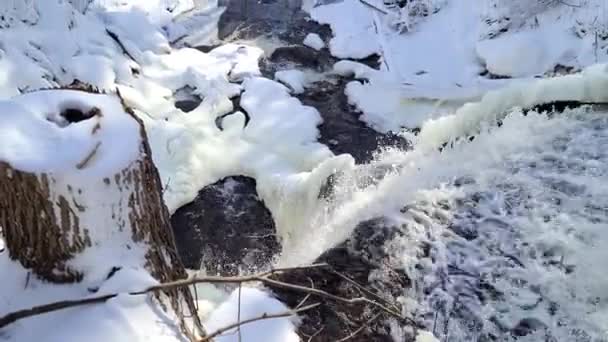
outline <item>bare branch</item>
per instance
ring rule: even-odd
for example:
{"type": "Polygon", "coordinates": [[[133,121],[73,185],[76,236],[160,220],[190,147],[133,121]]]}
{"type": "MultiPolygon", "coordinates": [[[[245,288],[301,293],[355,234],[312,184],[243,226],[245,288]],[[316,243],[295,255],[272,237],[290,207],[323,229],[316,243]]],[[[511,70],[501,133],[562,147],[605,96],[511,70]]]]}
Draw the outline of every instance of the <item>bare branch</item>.
{"type": "Polygon", "coordinates": [[[260,316],[253,318],[234,323],[218,330],[212,333],[197,342],[202,342],[211,341],[215,337],[235,328],[240,328],[240,326],[258,321],[271,319],[278,318],[288,317],[293,316],[297,314],[314,308],[322,304],[320,303],[315,303],[295,310],[291,310],[275,314],[264,314],[260,316]]]}
{"type": "Polygon", "coordinates": [[[353,338],[367,327],[374,321],[379,318],[382,313],[378,313],[369,320],[359,327],[359,328],[349,335],[337,341],[338,342],[344,342],[349,340],[353,338]]]}
{"type": "MultiPolygon", "coordinates": [[[[297,292],[306,293],[307,295],[294,312],[300,312],[303,308],[310,309],[310,306],[300,308],[307,299],[311,296],[315,296],[347,304],[368,304],[374,306],[382,311],[400,319],[407,319],[394,309],[396,305],[390,304],[391,308],[366,297],[348,298],[338,296],[316,288],[297,285],[271,279],[270,276],[290,271],[324,267],[329,266],[326,264],[317,264],[308,266],[276,269],[254,275],[244,276],[225,277],[219,276],[195,276],[185,279],[151,286],[143,290],[129,293],[129,295],[144,295],[151,292],[165,291],[177,288],[190,286],[200,283],[209,283],[213,284],[226,283],[236,283],[240,284],[250,282],[259,282],[271,287],[280,288],[297,292]]],[[[10,324],[22,319],[68,308],[104,302],[119,295],[117,292],[96,297],[91,297],[78,300],[74,300],[60,301],[13,312],[6,315],[0,318],[0,329],[10,324]]]]}
{"type": "Polygon", "coordinates": [[[311,342],[313,338],[320,334],[324,329],[325,327],[323,326],[308,338],[307,342],[311,342]]]}
{"type": "MultiPolygon", "coordinates": [[[[141,291],[128,293],[131,295],[142,295],[151,292],[166,290],[192,285],[199,283],[241,283],[255,281],[271,275],[288,271],[307,269],[322,267],[326,267],[326,264],[315,264],[308,266],[276,269],[256,275],[241,277],[215,277],[211,276],[205,277],[195,277],[153,286],[147,288],[141,291]]],[[[66,300],[46,304],[12,312],[0,318],[0,329],[19,320],[30,317],[79,306],[101,303],[118,296],[118,292],[101,296],[85,298],[76,300],[66,300]]]]}
{"type": "Polygon", "coordinates": [[[48,313],[73,307],[105,302],[106,301],[117,296],[119,294],[109,294],[103,296],[74,300],[67,300],[33,307],[33,308],[16,311],[8,314],[0,318],[0,329],[19,320],[30,317],[48,313]]]}

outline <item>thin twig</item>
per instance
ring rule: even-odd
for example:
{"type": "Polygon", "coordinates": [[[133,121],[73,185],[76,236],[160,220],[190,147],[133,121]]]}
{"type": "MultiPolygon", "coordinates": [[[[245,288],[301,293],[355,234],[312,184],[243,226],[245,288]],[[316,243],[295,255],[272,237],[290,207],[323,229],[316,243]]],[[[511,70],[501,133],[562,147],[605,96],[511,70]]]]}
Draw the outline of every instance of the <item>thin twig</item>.
{"type": "Polygon", "coordinates": [[[291,310],[275,314],[264,314],[260,316],[242,321],[238,323],[234,323],[223,328],[219,329],[200,340],[197,342],[202,342],[211,341],[215,337],[224,333],[232,329],[237,328],[243,325],[251,323],[262,320],[266,320],[270,319],[277,318],[289,317],[297,314],[314,308],[322,304],[320,303],[316,303],[301,308],[296,310],[291,310]]]}
{"type": "Polygon", "coordinates": [[[338,342],[343,342],[349,340],[353,338],[367,327],[381,315],[383,313],[378,313],[369,320],[359,327],[359,328],[349,335],[337,341],[338,342]]]}
{"type": "Polygon", "coordinates": [[[322,326],[321,328],[308,338],[307,342],[311,342],[313,338],[320,334],[323,330],[324,330],[325,326],[322,326]]]}
{"type": "Polygon", "coordinates": [[[360,304],[365,303],[376,307],[400,319],[404,319],[404,317],[399,313],[375,301],[365,297],[352,298],[348,298],[337,296],[321,290],[306,287],[282,282],[273,280],[272,279],[264,278],[261,282],[267,285],[272,285],[277,287],[305,293],[310,293],[317,296],[348,304],[360,304]]]}
{"type": "Polygon", "coordinates": [[[334,269],[332,269],[333,272],[340,277],[353,285],[362,292],[379,300],[383,302],[387,305],[393,306],[391,307],[397,311],[400,309],[394,305],[384,298],[370,290],[366,288],[365,287],[349,277],[338,271],[334,269]]]}
{"type": "Polygon", "coordinates": [[[119,294],[109,294],[102,296],[94,297],[76,300],[67,300],[38,306],[28,309],[21,310],[10,313],[0,318],[0,329],[10,324],[22,319],[34,316],[52,312],[69,308],[79,306],[88,305],[96,303],[101,303],[117,296],[119,294]]]}
{"type": "Polygon", "coordinates": [[[359,0],[360,2],[368,7],[373,9],[385,15],[388,15],[389,13],[387,10],[379,7],[374,4],[371,3],[367,0],[359,0]]]}
{"type": "Polygon", "coordinates": [[[311,297],[311,294],[307,294],[303,299],[295,308],[296,309],[298,309],[303,306],[306,301],[311,297]]]}

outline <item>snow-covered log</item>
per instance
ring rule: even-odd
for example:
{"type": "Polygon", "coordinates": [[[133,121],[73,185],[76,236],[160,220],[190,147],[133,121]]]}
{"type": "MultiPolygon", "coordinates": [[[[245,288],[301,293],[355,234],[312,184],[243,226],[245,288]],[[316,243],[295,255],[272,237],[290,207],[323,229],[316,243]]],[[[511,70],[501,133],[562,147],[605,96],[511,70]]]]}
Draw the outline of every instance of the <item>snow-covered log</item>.
{"type": "MultiPolygon", "coordinates": [[[[10,258],[19,262],[39,278],[56,283],[84,282],[93,288],[122,270],[145,269],[159,282],[166,282],[186,277],[186,272],[176,252],[174,238],[170,228],[169,213],[162,199],[162,188],[158,173],[152,161],[151,152],[143,125],[130,108],[126,107],[118,94],[102,94],[89,87],[81,85],[65,89],[43,90],[23,95],[0,104],[0,225],[3,229],[10,258]]],[[[185,328],[184,316],[196,317],[193,300],[188,289],[168,291],[156,297],[164,303],[169,302],[185,328]]]]}

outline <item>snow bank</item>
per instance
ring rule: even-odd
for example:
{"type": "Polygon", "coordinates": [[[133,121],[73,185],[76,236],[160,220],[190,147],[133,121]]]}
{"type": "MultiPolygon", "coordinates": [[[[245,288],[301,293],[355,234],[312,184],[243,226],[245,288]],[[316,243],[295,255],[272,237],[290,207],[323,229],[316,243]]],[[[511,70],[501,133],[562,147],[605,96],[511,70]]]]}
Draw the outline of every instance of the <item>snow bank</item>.
{"type": "Polygon", "coordinates": [[[354,58],[358,59],[367,57],[380,52],[380,48],[374,27],[373,18],[367,7],[359,1],[344,1],[316,7],[311,10],[311,15],[312,19],[322,24],[330,24],[334,37],[330,40],[329,45],[330,52],[335,56],[339,58],[354,58]]]}
{"type": "Polygon", "coordinates": [[[560,33],[560,28],[552,25],[535,31],[520,32],[498,37],[491,40],[483,40],[476,45],[476,52],[483,62],[489,72],[496,75],[514,77],[524,77],[532,75],[541,75],[553,69],[557,64],[572,65],[576,56],[580,55],[580,48],[583,42],[570,32],[565,30],[560,33]]]}
{"type": "MultiPolygon", "coordinates": [[[[265,314],[269,315],[283,313],[290,310],[286,306],[268,294],[258,289],[245,287],[241,291],[241,298],[239,301],[239,289],[235,290],[226,301],[219,306],[211,315],[204,324],[206,329],[210,333],[239,321],[239,309],[240,311],[240,321],[259,317],[265,314]]],[[[215,339],[220,342],[239,341],[250,341],[254,342],[267,341],[296,342],[300,341],[292,321],[295,317],[285,317],[272,319],[262,320],[248,324],[242,325],[240,329],[240,334],[234,329],[222,334],[215,339]]]]}
{"type": "Polygon", "coordinates": [[[577,7],[561,3],[546,4],[536,1],[531,1],[465,0],[461,1],[410,1],[401,9],[387,1],[368,1],[374,6],[367,6],[358,1],[344,1],[337,3],[321,3],[310,9],[313,20],[331,25],[334,37],[330,43],[330,52],[338,58],[359,58],[368,56],[374,51],[381,55],[381,69],[372,75],[356,76],[370,81],[362,84],[352,83],[347,90],[349,101],[363,112],[362,120],[381,131],[396,131],[404,127],[419,127],[425,119],[439,117],[468,101],[476,101],[487,92],[521,80],[553,72],[557,65],[580,69],[596,63],[608,61],[606,40],[594,38],[605,36],[608,11],[604,0],[590,0],[577,7]],[[422,20],[408,21],[410,10],[425,7],[435,9],[422,20]],[[404,34],[394,30],[395,18],[405,19],[398,25],[409,29],[404,34]],[[509,80],[488,78],[486,73],[514,77],[509,80]],[[380,95],[383,101],[373,100],[380,95]],[[352,18],[343,13],[354,13],[352,18]]]}
{"type": "MultiPolygon", "coordinates": [[[[53,163],[70,166],[88,151],[82,136],[94,130],[95,125],[87,120],[60,128],[61,119],[54,116],[55,123],[45,119],[55,113],[40,108],[63,109],[65,99],[80,105],[85,101],[68,91],[60,97],[24,95],[22,100],[12,98],[28,90],[66,85],[77,79],[109,91],[119,89],[126,102],[145,123],[155,161],[165,188],[164,197],[171,211],[195,198],[200,189],[224,177],[237,174],[256,177],[260,195],[277,219],[278,232],[285,241],[296,241],[300,228],[309,226],[305,215],[317,209],[319,190],[330,174],[355,164],[349,156],[335,157],[327,147],[317,142],[320,115],[314,108],[303,106],[281,83],[259,78],[258,62],[263,50],[241,44],[228,44],[206,53],[193,49],[174,49],[170,47],[163,28],[179,10],[167,11],[156,2],[134,2],[113,1],[106,7],[101,0],[87,7],[73,7],[68,2],[33,0],[38,11],[9,13],[24,16],[24,20],[14,20],[0,32],[0,99],[3,110],[0,116],[1,131],[11,143],[0,147],[3,159],[8,158],[24,167],[41,167],[45,151],[51,155],[62,149],[53,163]],[[175,107],[175,94],[185,89],[203,100],[192,112],[185,113],[175,107]],[[241,105],[246,112],[233,113],[232,99],[242,93],[241,105]],[[33,137],[27,135],[33,132],[42,134],[33,137]]],[[[171,317],[163,317],[157,307],[143,301],[135,304],[130,298],[120,298],[104,305],[62,312],[32,319],[37,326],[56,326],[61,322],[74,322],[100,340],[124,341],[171,341],[178,338],[171,317]],[[104,331],[98,330],[89,323],[96,320],[104,331]],[[113,322],[118,329],[105,329],[113,322]]],[[[90,272],[82,284],[62,287],[34,283],[23,292],[27,272],[5,260],[7,256],[3,254],[1,269],[7,279],[16,279],[1,285],[2,314],[29,305],[40,304],[65,298],[80,298],[90,295],[87,288],[103,287],[107,272],[90,272]]],[[[129,124],[116,120],[113,114],[116,103],[102,101],[94,96],[85,100],[111,113],[95,121],[102,124],[98,162],[91,159],[89,167],[114,167],[130,161],[130,140],[116,140],[115,135],[131,132],[129,124]],[[108,159],[105,148],[121,149],[120,160],[108,159]]],[[[111,243],[89,249],[69,266],[91,270],[101,258],[137,271],[144,254],[135,246],[129,257],[116,252],[111,243]]],[[[46,336],[37,335],[50,329],[28,330],[31,321],[27,320],[7,330],[11,340],[68,340],[85,332],[80,330],[54,331],[46,336]]],[[[126,279],[133,282],[129,287],[111,287],[122,292],[147,283],[131,273],[126,279]]],[[[121,236],[105,236],[106,232],[96,232],[95,240],[119,241],[121,236]]],[[[110,226],[116,223],[95,218],[110,226]]],[[[137,139],[139,134],[129,134],[130,139],[137,139]]]]}
{"type": "MultiPolygon", "coordinates": [[[[163,342],[175,342],[182,341],[182,337],[172,317],[164,313],[150,297],[121,295],[104,303],[68,309],[28,318],[12,324],[2,329],[2,338],[8,341],[46,341],[51,342],[86,341],[105,342],[109,341],[122,342],[144,341],[163,342]]],[[[0,284],[0,316],[16,310],[23,309],[56,301],[85,298],[92,295],[88,288],[91,284],[53,285],[39,280],[18,264],[9,260],[7,253],[1,253],[0,258],[0,268],[4,280],[0,284]]],[[[104,284],[100,291],[112,291],[125,292],[135,288],[140,289],[152,283],[144,269],[128,271],[127,267],[114,275],[108,283],[104,284]]]]}
{"type": "Polygon", "coordinates": [[[382,132],[398,132],[405,127],[418,127],[427,119],[444,115],[457,108],[468,99],[475,98],[478,94],[473,92],[469,93],[462,91],[457,94],[443,94],[437,91],[428,91],[424,89],[405,89],[394,75],[374,69],[366,65],[352,61],[344,60],[336,63],[333,67],[333,73],[347,77],[354,77],[361,80],[352,81],[347,84],[345,90],[349,103],[353,105],[363,113],[361,119],[371,127],[382,132]]]}
{"type": "MultiPolygon", "coordinates": [[[[0,36],[4,42],[0,67],[3,71],[0,93],[5,99],[19,94],[20,90],[50,87],[70,83],[77,78],[104,89],[119,89],[126,102],[144,122],[150,139],[154,159],[166,188],[164,196],[167,204],[172,211],[194,199],[199,189],[228,175],[243,174],[255,177],[279,174],[287,181],[288,176],[311,171],[320,163],[333,155],[326,147],[316,142],[320,117],[314,109],[303,106],[290,96],[286,88],[277,82],[257,80],[242,84],[235,83],[260,75],[258,61],[263,52],[258,48],[241,44],[227,44],[206,53],[193,49],[170,49],[159,25],[169,19],[143,15],[158,10],[153,3],[130,2],[124,9],[118,0],[105,8],[101,2],[89,7],[85,14],[64,3],[37,0],[36,4],[43,14],[33,27],[19,22],[0,32],[0,36]],[[203,100],[193,112],[185,114],[175,107],[175,93],[186,88],[203,100]],[[234,114],[218,119],[233,111],[231,99],[241,93],[245,86],[244,104],[251,120],[245,128],[242,114],[234,114]],[[216,120],[226,126],[223,130],[216,124],[216,120]],[[116,37],[107,33],[108,28],[116,37]],[[55,48],[60,43],[63,49],[55,48]]],[[[275,180],[266,193],[272,193],[285,186],[275,180]]]]}

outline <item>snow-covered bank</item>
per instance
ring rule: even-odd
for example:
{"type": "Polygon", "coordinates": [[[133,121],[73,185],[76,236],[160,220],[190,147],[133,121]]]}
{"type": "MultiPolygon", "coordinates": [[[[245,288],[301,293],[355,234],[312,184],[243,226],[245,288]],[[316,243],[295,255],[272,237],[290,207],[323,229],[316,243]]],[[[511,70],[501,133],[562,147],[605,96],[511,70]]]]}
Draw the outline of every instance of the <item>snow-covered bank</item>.
{"type": "MultiPolygon", "coordinates": [[[[356,166],[350,155],[335,156],[318,139],[319,113],[291,96],[288,87],[260,76],[257,63],[264,49],[244,44],[226,44],[206,53],[190,48],[176,49],[168,43],[199,19],[190,22],[186,14],[172,20],[186,9],[168,11],[146,1],[125,7],[118,2],[111,6],[97,5],[75,11],[66,3],[37,0],[38,11],[18,11],[20,17],[1,31],[0,97],[5,99],[31,89],[68,84],[77,78],[113,92],[116,87],[146,124],[154,155],[164,181],[166,202],[173,211],[194,198],[200,189],[230,175],[246,175],[256,179],[259,194],[276,221],[284,252],[278,263],[290,265],[308,262],[346,238],[359,222],[381,216],[408,227],[408,235],[390,252],[399,255],[415,283],[410,292],[403,295],[407,310],[444,340],[468,341],[488,332],[509,338],[522,318],[534,318],[559,340],[573,340],[576,333],[602,338],[606,317],[605,281],[602,271],[606,192],[601,179],[606,176],[604,115],[575,110],[551,119],[531,113],[525,118],[516,108],[557,100],[604,101],[608,87],[605,67],[600,64],[579,74],[548,80],[530,79],[569,55],[558,46],[519,70],[501,59],[505,54],[490,55],[505,41],[509,47],[528,46],[538,39],[533,28],[521,28],[534,37],[520,41],[520,27],[492,40],[479,41],[476,32],[486,30],[475,16],[482,11],[469,1],[436,1],[442,8],[409,26],[407,35],[393,34],[382,15],[354,0],[311,8],[316,19],[331,23],[337,35],[328,48],[343,57],[363,57],[373,53],[383,54],[384,66],[380,71],[344,60],[335,65],[335,73],[357,77],[346,88],[351,103],[364,111],[363,119],[379,131],[398,130],[403,126],[423,128],[419,135],[404,135],[416,143],[414,152],[384,151],[370,164],[356,166]],[[467,282],[450,272],[450,266],[465,268],[466,273],[485,277],[505,296],[499,299],[468,303],[476,326],[469,330],[465,321],[450,315],[461,301],[467,282]],[[203,102],[188,114],[175,107],[175,93],[192,91],[203,102]],[[465,243],[448,223],[457,222],[483,236],[477,241],[465,243]],[[484,65],[491,72],[506,72],[523,79],[496,80],[481,76],[484,65]],[[474,133],[475,141],[462,140],[440,153],[437,149],[442,143],[474,133]],[[503,251],[518,260],[525,267],[505,267],[503,251]],[[431,245],[432,258],[421,258],[421,242],[431,245]],[[234,112],[232,100],[239,96],[243,112],[234,112]],[[445,279],[454,280],[453,285],[436,285],[445,279]],[[353,21],[333,22],[338,16],[353,21]],[[444,327],[455,335],[445,336],[444,327]]],[[[52,328],[62,322],[75,322],[96,335],[99,340],[120,340],[116,329],[101,330],[118,319],[126,326],[125,340],[177,340],[171,321],[143,299],[128,297],[89,309],[74,310],[26,321],[8,331],[8,340],[70,340],[61,330],[47,336],[28,328],[31,322],[52,328]],[[157,322],[152,328],[130,316],[157,322]],[[89,319],[102,323],[89,329],[89,319]]],[[[30,281],[26,292],[20,289],[28,280],[27,272],[0,255],[0,271],[12,280],[0,294],[18,306],[89,295],[85,287],[55,287],[30,281]]],[[[244,337],[267,342],[295,338],[293,322],[286,319],[249,327],[244,337]]],[[[284,307],[255,290],[245,290],[246,316],[284,307]]],[[[210,313],[209,328],[236,321],[234,293],[229,303],[210,313]]],[[[304,75],[297,71],[275,75],[297,92],[311,86],[304,75]]],[[[123,292],[149,283],[134,272],[109,287],[123,292]]],[[[587,49],[576,68],[590,64],[587,49]]],[[[87,332],[74,329],[75,339],[87,332]]],[[[590,35],[580,38],[588,48],[590,35]]],[[[186,37],[180,44],[200,39],[186,37]]],[[[225,339],[239,339],[234,333],[225,339]]]]}
{"type": "MultiPolygon", "coordinates": [[[[288,89],[274,81],[252,77],[259,75],[257,63],[262,51],[255,47],[232,44],[224,45],[206,54],[194,49],[172,49],[163,29],[180,10],[167,11],[165,7],[146,2],[129,4],[96,2],[84,8],[76,8],[66,2],[41,0],[16,3],[18,8],[7,7],[1,9],[5,19],[0,35],[1,48],[0,69],[4,76],[0,81],[0,98],[5,100],[31,90],[67,85],[77,80],[89,83],[109,92],[119,90],[127,103],[145,123],[152,147],[153,155],[165,184],[165,199],[172,210],[193,199],[201,188],[223,177],[234,174],[252,175],[260,179],[269,207],[278,210],[282,202],[309,189],[311,193],[318,192],[311,184],[308,173],[320,164],[333,158],[330,150],[315,141],[320,117],[313,108],[303,106],[288,94],[288,89]],[[204,100],[197,108],[187,114],[176,108],[174,94],[185,87],[204,100]],[[224,115],[233,111],[231,99],[243,92],[243,105],[250,119],[246,128],[244,114],[224,115]]],[[[11,341],[36,340],[74,341],[92,333],[99,341],[173,341],[182,339],[171,317],[165,317],[156,305],[141,296],[120,298],[96,307],[68,310],[23,321],[3,330],[1,337],[11,341]],[[47,332],[59,322],[70,322],[83,329],[57,330],[47,332]],[[41,329],[30,329],[33,323],[41,329]],[[113,323],[117,328],[105,328],[113,323]],[[93,330],[91,321],[98,323],[93,330]]],[[[3,279],[15,280],[5,282],[0,291],[0,315],[32,305],[43,304],[57,300],[90,296],[88,282],[72,286],[51,286],[32,279],[25,269],[9,261],[5,250],[0,256],[3,279]]],[[[126,277],[113,277],[111,282],[103,282],[103,276],[92,280],[104,290],[123,292],[151,285],[149,279],[141,279],[143,271],[135,269],[126,277]]],[[[70,162],[82,156],[78,152],[86,148],[76,136],[68,139],[28,153],[33,158],[53,147],[67,147],[65,156],[70,162]]],[[[19,122],[28,118],[11,108],[3,112],[6,131],[18,145],[19,122]]],[[[105,124],[112,116],[101,118],[101,134],[117,127],[105,124]]],[[[21,144],[22,151],[11,156],[18,159],[25,156],[25,145],[21,144]]],[[[105,254],[89,254],[87,263],[105,254]]],[[[54,97],[45,101],[47,105],[62,100],[54,97]]],[[[24,106],[35,106],[37,102],[28,100],[24,106]]],[[[128,152],[130,144],[122,144],[121,148],[128,152]]],[[[324,169],[320,179],[332,171],[324,169]]],[[[130,265],[128,259],[116,264],[130,265]]],[[[130,154],[124,153],[117,156],[128,158],[130,154]]],[[[60,118],[48,118],[60,124],[60,118]]],[[[52,124],[42,119],[42,126],[52,124]]],[[[107,146],[120,143],[112,140],[107,146]]],[[[40,131],[47,135],[55,131],[40,131]]],[[[291,227],[283,223],[284,231],[291,227]]],[[[112,257],[121,258],[119,252],[112,257]]]]}
{"type": "Polygon", "coordinates": [[[606,37],[608,22],[608,8],[603,0],[589,0],[574,5],[558,2],[485,0],[480,3],[473,1],[412,1],[403,8],[386,6],[380,1],[344,0],[320,5],[309,10],[313,20],[331,25],[334,36],[329,45],[332,54],[340,58],[362,58],[374,53],[380,55],[383,61],[381,71],[365,77],[366,83],[352,82],[347,91],[348,98],[364,113],[363,119],[377,129],[384,131],[399,131],[402,127],[417,128],[428,116],[440,116],[467,101],[476,99],[490,90],[502,87],[512,82],[552,73],[557,69],[576,70],[608,60],[606,37]],[[415,6],[434,9],[419,12],[415,21],[408,20],[415,6]],[[405,32],[393,29],[395,21],[402,21],[408,28],[405,32]],[[353,13],[354,19],[342,13],[353,13]],[[421,104],[420,99],[429,102],[421,104]]]}
{"type": "MultiPolygon", "coordinates": [[[[58,312],[34,317],[15,323],[0,330],[0,341],[36,341],[61,342],[86,340],[99,342],[112,341],[120,342],[135,341],[173,342],[182,341],[180,334],[173,317],[165,314],[150,297],[124,295],[107,301],[106,303],[63,310],[58,312]]],[[[74,285],[51,285],[38,279],[20,265],[9,260],[5,252],[0,257],[0,271],[4,280],[0,286],[0,317],[12,311],[61,300],[79,299],[91,296],[86,284],[74,285]]],[[[99,289],[102,293],[111,293],[115,291],[128,291],[138,289],[156,282],[151,278],[142,278],[146,273],[141,270],[133,270],[119,273],[99,289]]]]}
{"type": "Polygon", "coordinates": [[[108,90],[119,89],[126,102],[143,119],[150,137],[154,158],[166,187],[165,200],[172,211],[193,199],[201,188],[229,175],[240,174],[269,179],[264,194],[283,192],[281,197],[263,197],[270,207],[277,207],[287,194],[279,189],[295,186],[289,184],[297,174],[299,179],[333,155],[326,147],[316,142],[318,115],[314,109],[303,106],[290,96],[286,88],[269,80],[260,80],[246,92],[244,105],[251,120],[246,128],[238,114],[222,117],[233,110],[231,100],[254,81],[239,84],[244,78],[260,75],[257,62],[263,52],[259,48],[235,44],[224,45],[206,54],[194,49],[171,49],[159,26],[167,21],[150,21],[156,16],[143,14],[134,8],[90,6],[84,16],[68,4],[51,1],[35,1],[35,24],[15,22],[0,32],[5,58],[0,60],[6,76],[0,86],[0,93],[6,98],[16,95],[19,91],[68,84],[77,79],[108,90]],[[187,86],[204,101],[195,110],[186,114],[176,108],[173,93],[187,86]],[[294,135],[294,117],[299,117],[298,135],[294,135]],[[217,124],[217,119],[224,123],[222,131],[217,124]],[[63,49],[55,48],[60,43],[63,49]]]}

